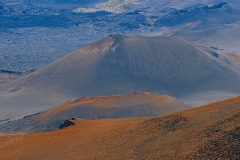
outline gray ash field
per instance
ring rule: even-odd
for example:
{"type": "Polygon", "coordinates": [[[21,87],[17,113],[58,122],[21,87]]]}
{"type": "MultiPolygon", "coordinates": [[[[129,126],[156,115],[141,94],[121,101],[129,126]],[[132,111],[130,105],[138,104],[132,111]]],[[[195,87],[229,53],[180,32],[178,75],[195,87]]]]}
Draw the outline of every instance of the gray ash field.
{"type": "Polygon", "coordinates": [[[0,69],[13,72],[31,72],[44,66],[63,56],[80,48],[90,43],[101,39],[109,35],[118,33],[148,36],[163,36],[176,35],[191,41],[196,45],[221,48],[224,53],[235,53],[239,54],[240,49],[238,45],[239,38],[235,33],[239,33],[240,9],[239,1],[235,0],[203,0],[196,2],[192,1],[182,2],[174,0],[167,1],[165,0],[158,1],[154,0],[149,1],[135,0],[126,0],[119,2],[114,0],[78,1],[43,1],[25,0],[19,1],[13,0],[7,1],[3,0],[0,4],[0,69]],[[218,38],[216,41],[214,37],[218,38]]]}

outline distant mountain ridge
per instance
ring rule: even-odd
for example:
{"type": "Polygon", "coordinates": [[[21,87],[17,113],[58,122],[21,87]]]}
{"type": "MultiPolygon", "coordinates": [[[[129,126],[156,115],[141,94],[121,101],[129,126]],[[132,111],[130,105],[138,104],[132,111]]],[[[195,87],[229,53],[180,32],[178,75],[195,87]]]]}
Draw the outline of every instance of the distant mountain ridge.
{"type": "Polygon", "coordinates": [[[175,25],[183,24],[184,23],[199,22],[199,26],[203,26],[221,24],[230,24],[240,20],[240,17],[236,16],[240,14],[240,8],[226,2],[222,2],[224,3],[220,3],[212,5],[199,5],[179,10],[177,10],[169,14],[164,16],[157,21],[156,24],[172,27],[175,25]],[[229,17],[225,19],[221,18],[224,17],[229,17]]]}
{"type": "Polygon", "coordinates": [[[196,5],[192,4],[191,6],[181,9],[177,9],[169,13],[162,16],[156,21],[155,26],[160,27],[170,27],[168,34],[181,37],[193,43],[198,46],[211,47],[215,47],[222,48],[224,53],[233,53],[238,54],[240,48],[238,44],[239,40],[239,33],[240,29],[239,25],[240,17],[238,16],[240,13],[240,6],[239,1],[209,1],[209,3],[197,4],[196,5]]]}

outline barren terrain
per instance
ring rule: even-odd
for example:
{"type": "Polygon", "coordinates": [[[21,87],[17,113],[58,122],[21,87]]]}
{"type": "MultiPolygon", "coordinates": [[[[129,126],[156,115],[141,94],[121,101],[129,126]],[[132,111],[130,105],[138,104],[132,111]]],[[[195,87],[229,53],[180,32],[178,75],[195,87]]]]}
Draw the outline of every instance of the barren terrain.
{"type": "Polygon", "coordinates": [[[67,1],[63,0],[59,1],[55,0],[48,1],[44,0],[39,1],[33,0],[13,0],[7,1],[5,0],[0,2],[0,45],[1,49],[0,54],[0,69],[10,70],[17,72],[31,72],[42,67],[67,54],[85,45],[105,37],[109,35],[118,33],[151,36],[164,36],[176,35],[186,39],[192,42],[197,46],[217,47],[222,49],[226,52],[239,52],[240,50],[238,43],[239,39],[239,22],[240,4],[238,0],[200,0],[196,1],[192,0],[146,0],[123,0],[119,1],[111,0],[96,0],[92,1],[80,0],[67,1]]]}
{"type": "Polygon", "coordinates": [[[9,83],[0,86],[0,100],[1,104],[0,109],[4,116],[0,116],[0,119],[12,118],[20,118],[26,115],[41,112],[59,105],[68,101],[77,99],[84,96],[104,96],[128,93],[133,92],[152,92],[171,96],[183,100],[184,103],[188,103],[196,97],[195,101],[201,103],[191,103],[191,105],[204,104],[231,96],[238,95],[240,91],[240,71],[228,64],[220,60],[216,57],[205,52],[192,45],[188,42],[180,38],[174,37],[145,37],[116,34],[103,39],[88,45],[34,72],[19,78],[9,83]],[[206,93],[216,92],[219,94],[209,94],[206,93]],[[206,97],[197,96],[203,93],[206,97]]]}
{"type": "Polygon", "coordinates": [[[0,160],[33,159],[49,160],[74,159],[88,160],[97,159],[134,159],[138,160],[169,159],[240,159],[240,97],[234,97],[240,95],[240,0],[234,0],[89,0],[0,0],[0,160]]]}
{"type": "Polygon", "coordinates": [[[64,159],[68,158],[73,159],[160,159],[221,159],[239,159],[240,152],[239,148],[240,108],[240,97],[236,97],[231,99],[184,111],[159,117],[147,118],[114,119],[92,120],[83,121],[73,120],[75,125],[58,131],[38,133],[33,133],[24,135],[20,135],[16,141],[16,135],[3,136],[0,140],[9,139],[0,150],[0,159],[64,159]]]}
{"type": "Polygon", "coordinates": [[[0,85],[4,84],[13,80],[19,77],[20,76],[15,74],[1,73],[0,71],[0,85]]]}
{"type": "Polygon", "coordinates": [[[142,92],[144,93],[133,93],[125,94],[110,96],[88,97],[84,97],[73,101],[68,102],[64,104],[49,110],[33,115],[29,115],[17,120],[11,121],[7,123],[0,124],[0,131],[7,132],[21,132],[46,131],[55,130],[59,128],[63,124],[65,120],[75,117],[82,119],[92,119],[115,118],[140,117],[149,116],[157,116],[182,110],[190,108],[191,107],[174,98],[169,96],[156,94],[152,93],[142,92]]]}

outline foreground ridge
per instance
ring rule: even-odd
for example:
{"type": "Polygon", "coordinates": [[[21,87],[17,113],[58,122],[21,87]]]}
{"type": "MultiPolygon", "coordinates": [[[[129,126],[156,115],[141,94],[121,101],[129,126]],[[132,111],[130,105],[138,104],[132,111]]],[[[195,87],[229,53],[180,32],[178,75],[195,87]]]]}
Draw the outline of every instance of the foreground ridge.
{"type": "Polygon", "coordinates": [[[0,150],[0,158],[7,159],[18,159],[31,158],[50,159],[54,158],[59,159],[69,158],[86,159],[203,159],[240,159],[239,141],[240,137],[239,135],[240,131],[240,97],[236,97],[231,99],[172,114],[158,117],[148,118],[147,117],[139,118],[108,119],[96,120],[79,120],[76,118],[72,119],[74,125],[58,131],[42,133],[36,133],[21,135],[16,140],[16,135],[12,136],[8,135],[0,136],[0,143],[7,139],[14,140],[14,145],[10,145],[12,142],[5,143],[0,150]]]}

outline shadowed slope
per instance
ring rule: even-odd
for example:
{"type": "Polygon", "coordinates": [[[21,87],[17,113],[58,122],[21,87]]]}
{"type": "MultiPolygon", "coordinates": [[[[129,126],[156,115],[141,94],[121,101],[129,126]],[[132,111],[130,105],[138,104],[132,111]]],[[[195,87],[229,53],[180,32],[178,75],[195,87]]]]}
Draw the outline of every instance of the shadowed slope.
{"type": "Polygon", "coordinates": [[[235,69],[220,61],[216,58],[210,57],[200,50],[183,40],[175,37],[159,38],[142,37],[121,35],[113,35],[102,40],[91,44],[62,58],[55,62],[37,71],[4,86],[0,87],[0,94],[1,112],[5,112],[4,116],[0,115],[0,119],[17,117],[45,110],[64,102],[84,96],[93,96],[112,95],[133,92],[141,92],[146,91],[169,95],[178,98],[180,98],[197,93],[207,91],[216,91],[220,94],[227,92],[240,92],[240,73],[235,69]]]}
{"type": "Polygon", "coordinates": [[[182,110],[189,108],[190,107],[175,99],[169,96],[161,95],[150,93],[143,92],[145,93],[135,93],[127,94],[112,96],[90,97],[84,97],[80,99],[70,102],[54,108],[45,112],[25,117],[21,119],[0,125],[0,131],[8,132],[41,131],[47,131],[57,129],[64,123],[64,121],[73,117],[77,117],[83,119],[91,119],[114,118],[134,117],[147,116],[157,116],[182,110]]]}
{"type": "MultiPolygon", "coordinates": [[[[75,125],[59,131],[44,133],[36,133],[24,135],[24,139],[17,141],[12,145],[6,145],[0,149],[0,158],[5,159],[23,159],[27,158],[31,159],[35,158],[44,159],[67,159],[65,158],[89,159],[169,159],[239,159],[240,152],[239,148],[240,136],[239,138],[240,118],[240,97],[236,97],[225,101],[215,103],[189,110],[154,118],[111,119],[82,121],[74,120],[72,121],[75,125]]],[[[8,136],[8,139],[17,138],[13,136],[8,136]]]]}

